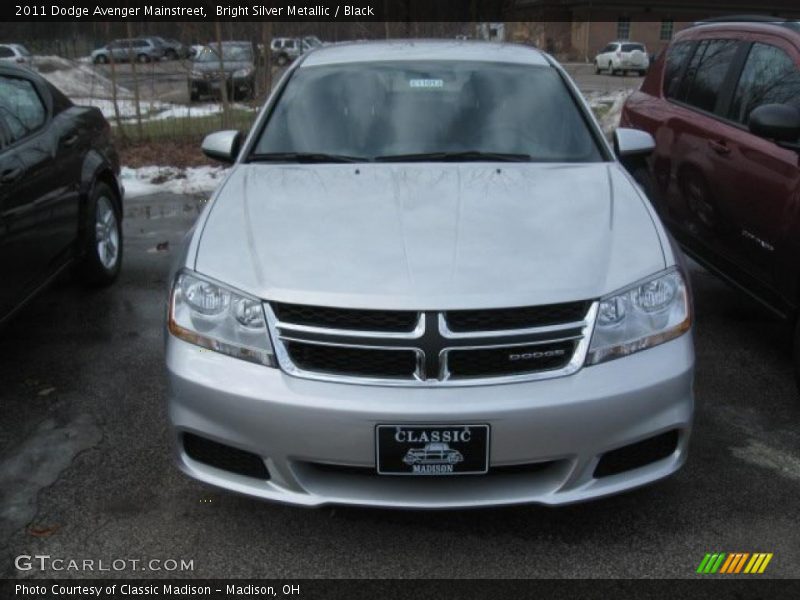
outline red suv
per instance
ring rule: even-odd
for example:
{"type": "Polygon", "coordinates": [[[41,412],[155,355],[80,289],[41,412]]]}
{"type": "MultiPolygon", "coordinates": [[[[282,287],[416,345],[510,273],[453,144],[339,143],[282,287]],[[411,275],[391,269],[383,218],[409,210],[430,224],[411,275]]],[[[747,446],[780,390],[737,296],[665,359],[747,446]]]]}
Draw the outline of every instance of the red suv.
{"type": "Polygon", "coordinates": [[[655,151],[643,162],[629,167],[686,253],[701,264],[746,291],[793,325],[795,333],[795,367],[800,381],[800,141],[800,22],[703,22],[681,32],[651,68],[639,91],[631,95],[624,107],[620,126],[649,131],[657,141],[655,151]]]}

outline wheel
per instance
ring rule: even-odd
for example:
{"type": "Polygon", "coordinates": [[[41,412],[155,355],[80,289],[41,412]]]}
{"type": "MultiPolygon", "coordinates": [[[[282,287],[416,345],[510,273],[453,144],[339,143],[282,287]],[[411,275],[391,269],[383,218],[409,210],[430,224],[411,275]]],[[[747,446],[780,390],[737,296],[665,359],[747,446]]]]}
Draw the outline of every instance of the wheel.
{"type": "Polygon", "coordinates": [[[94,62],[97,64],[107,64],[108,62],[108,57],[105,55],[100,54],[96,57],[94,62]]]}
{"type": "Polygon", "coordinates": [[[147,54],[139,54],[137,58],[138,62],[143,63],[148,63],[152,60],[151,59],[147,54]]]}
{"type": "Polygon", "coordinates": [[[283,66],[287,64],[289,61],[288,56],[285,54],[281,54],[277,56],[276,62],[279,66],[283,66]]]}
{"type": "Polygon", "coordinates": [[[105,183],[97,181],[87,202],[84,220],[84,234],[82,254],[78,267],[79,276],[86,284],[94,286],[103,286],[111,284],[117,277],[121,268],[123,235],[116,193],[105,183]]]}
{"type": "Polygon", "coordinates": [[[165,53],[165,57],[169,60],[177,60],[178,56],[177,52],[173,49],[167,49],[165,53]]]}

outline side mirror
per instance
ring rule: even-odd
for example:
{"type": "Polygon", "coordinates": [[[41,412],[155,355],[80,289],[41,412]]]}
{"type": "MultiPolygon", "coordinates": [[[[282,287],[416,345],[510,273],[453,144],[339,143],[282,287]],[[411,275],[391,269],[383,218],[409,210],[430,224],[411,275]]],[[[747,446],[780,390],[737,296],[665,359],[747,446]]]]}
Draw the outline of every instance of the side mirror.
{"type": "Polygon", "coordinates": [[[755,108],[750,114],[748,122],[749,129],[753,134],[780,142],[800,142],[800,110],[791,105],[783,104],[767,104],[755,108]]]}
{"type": "Polygon", "coordinates": [[[618,128],[614,134],[614,148],[617,155],[620,159],[638,155],[646,155],[652,153],[655,148],[655,141],[651,134],[640,130],[629,128],[618,128]]]}
{"type": "Polygon", "coordinates": [[[210,158],[227,163],[233,163],[236,159],[239,153],[241,142],[241,132],[236,130],[225,130],[210,134],[204,138],[201,147],[204,154],[210,158]]]}

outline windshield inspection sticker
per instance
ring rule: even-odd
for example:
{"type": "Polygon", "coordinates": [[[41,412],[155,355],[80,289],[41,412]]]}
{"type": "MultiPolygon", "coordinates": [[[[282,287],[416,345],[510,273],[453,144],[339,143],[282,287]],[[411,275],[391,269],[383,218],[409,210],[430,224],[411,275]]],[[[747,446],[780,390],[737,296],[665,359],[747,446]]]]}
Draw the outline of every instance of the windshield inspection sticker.
{"type": "Polygon", "coordinates": [[[408,81],[411,88],[438,89],[444,88],[444,80],[440,79],[412,79],[408,81]]]}

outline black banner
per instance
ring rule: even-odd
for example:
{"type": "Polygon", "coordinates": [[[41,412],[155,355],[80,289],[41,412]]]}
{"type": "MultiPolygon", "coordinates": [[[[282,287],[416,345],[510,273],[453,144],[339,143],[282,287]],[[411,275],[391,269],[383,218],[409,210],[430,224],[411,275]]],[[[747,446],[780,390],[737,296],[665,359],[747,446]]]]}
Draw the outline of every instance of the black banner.
{"type": "Polygon", "coordinates": [[[33,599],[38,600],[114,600],[138,598],[222,600],[245,599],[276,599],[329,600],[365,598],[385,600],[516,599],[538,598],[575,600],[633,598],[642,600],[653,598],[685,599],[690,598],[713,598],[722,600],[727,598],[776,600],[800,597],[800,581],[759,579],[760,576],[733,576],[692,580],[502,580],[351,580],[295,579],[249,580],[132,580],[128,579],[82,580],[71,579],[51,580],[0,580],[0,599],[7,600],[33,599]]]}
{"type": "Polygon", "coordinates": [[[179,2],[172,0],[18,0],[0,5],[0,18],[4,21],[102,22],[125,21],[150,22],[170,21],[189,22],[218,21],[244,22],[249,21],[299,22],[472,22],[572,21],[579,15],[582,20],[601,21],[615,21],[621,16],[636,21],[658,21],[664,19],[697,19],[735,14],[759,15],[774,17],[800,17],[800,4],[793,0],[708,0],[701,2],[690,0],[676,0],[661,2],[621,0],[611,3],[581,0],[190,0],[179,2]]]}

